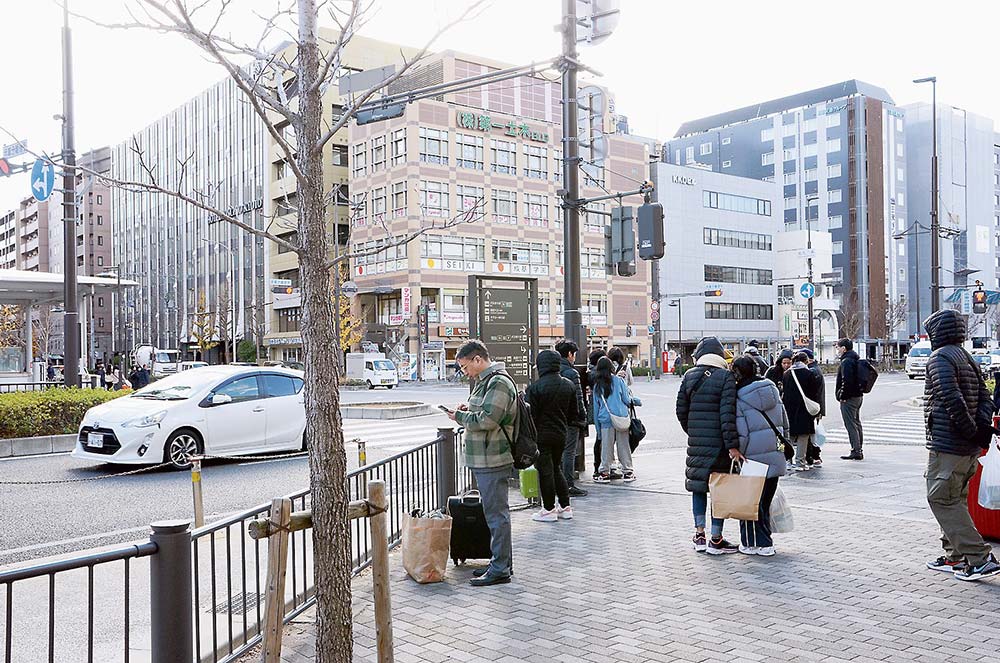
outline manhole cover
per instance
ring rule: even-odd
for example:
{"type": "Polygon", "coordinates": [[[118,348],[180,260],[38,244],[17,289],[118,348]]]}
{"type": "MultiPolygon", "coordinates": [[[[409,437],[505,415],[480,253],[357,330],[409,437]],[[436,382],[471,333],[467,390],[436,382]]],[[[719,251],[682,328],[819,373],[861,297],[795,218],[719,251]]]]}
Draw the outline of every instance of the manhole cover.
{"type": "Polygon", "coordinates": [[[232,597],[230,601],[225,601],[216,605],[213,610],[214,613],[221,614],[239,614],[242,612],[249,612],[261,602],[261,595],[257,594],[250,594],[238,593],[232,597]]]}

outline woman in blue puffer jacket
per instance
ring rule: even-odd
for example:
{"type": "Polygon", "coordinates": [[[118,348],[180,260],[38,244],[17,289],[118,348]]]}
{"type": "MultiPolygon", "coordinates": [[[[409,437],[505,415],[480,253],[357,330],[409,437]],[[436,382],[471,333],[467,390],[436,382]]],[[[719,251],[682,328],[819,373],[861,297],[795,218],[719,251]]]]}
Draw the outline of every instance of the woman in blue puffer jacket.
{"type": "Polygon", "coordinates": [[[756,364],[748,357],[740,357],[733,363],[733,371],[737,381],[737,427],[740,451],[746,459],[766,464],[768,468],[763,491],[761,496],[757,521],[741,521],[741,542],[739,552],[750,555],[773,556],[775,552],[771,535],[770,506],[777,489],[778,479],[786,473],[786,461],[775,427],[787,438],[789,424],[779,391],[772,381],[756,376],[756,364]]]}
{"type": "Polygon", "coordinates": [[[630,482],[635,480],[630,447],[628,430],[621,431],[614,428],[611,416],[630,417],[630,406],[641,406],[641,401],[637,398],[633,397],[624,380],[616,375],[614,363],[607,357],[601,357],[595,367],[592,400],[595,426],[599,429],[602,443],[601,462],[595,482],[606,483],[611,481],[610,470],[617,448],[618,460],[622,469],[623,481],[630,482]]]}

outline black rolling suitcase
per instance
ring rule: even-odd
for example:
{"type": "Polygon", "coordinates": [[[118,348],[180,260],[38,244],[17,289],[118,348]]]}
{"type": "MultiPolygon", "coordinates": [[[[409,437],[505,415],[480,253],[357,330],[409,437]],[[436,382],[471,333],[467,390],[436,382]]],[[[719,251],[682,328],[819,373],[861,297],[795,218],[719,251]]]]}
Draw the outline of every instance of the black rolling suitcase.
{"type": "Polygon", "coordinates": [[[448,513],[453,518],[450,543],[450,555],[455,565],[470,559],[488,559],[492,558],[491,545],[491,534],[485,518],[482,502],[478,491],[472,491],[464,495],[448,497],[448,513]]]}

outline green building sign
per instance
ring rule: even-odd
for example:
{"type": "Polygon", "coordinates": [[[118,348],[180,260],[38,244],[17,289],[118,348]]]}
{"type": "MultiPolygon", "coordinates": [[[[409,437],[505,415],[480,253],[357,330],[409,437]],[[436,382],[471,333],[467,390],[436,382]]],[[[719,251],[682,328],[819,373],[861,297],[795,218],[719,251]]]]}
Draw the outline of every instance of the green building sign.
{"type": "Polygon", "coordinates": [[[476,113],[465,111],[458,111],[457,116],[458,127],[463,129],[474,130],[490,133],[495,129],[503,130],[505,136],[516,138],[521,137],[536,142],[548,142],[549,134],[531,129],[526,123],[510,120],[505,123],[499,122],[495,123],[490,115],[476,113]]]}

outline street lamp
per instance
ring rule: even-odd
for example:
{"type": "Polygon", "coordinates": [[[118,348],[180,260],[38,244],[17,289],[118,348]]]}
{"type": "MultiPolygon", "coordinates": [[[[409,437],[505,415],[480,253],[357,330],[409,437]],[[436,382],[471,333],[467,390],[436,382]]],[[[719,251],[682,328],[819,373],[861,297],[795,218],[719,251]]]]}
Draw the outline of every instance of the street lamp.
{"type": "Polygon", "coordinates": [[[936,98],[936,77],[932,76],[913,80],[915,84],[931,83],[932,89],[932,148],[931,181],[931,262],[932,314],[940,309],[940,263],[938,230],[939,232],[938,203],[938,168],[936,98]]]}
{"type": "MultiPolygon", "coordinates": [[[[808,281],[812,286],[814,277],[813,270],[813,263],[811,233],[811,219],[809,213],[812,201],[818,201],[818,195],[813,195],[806,198],[805,216],[807,231],[807,255],[808,281]]],[[[813,290],[813,296],[809,297],[807,302],[808,312],[808,323],[809,345],[811,350],[815,351],[814,330],[814,302],[815,290],[813,290]]]]}

